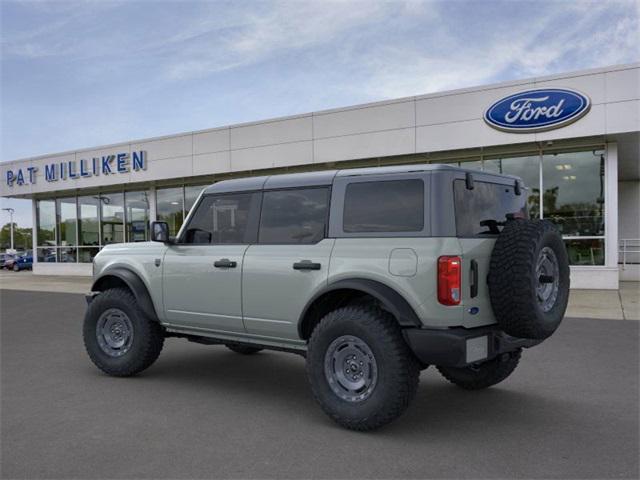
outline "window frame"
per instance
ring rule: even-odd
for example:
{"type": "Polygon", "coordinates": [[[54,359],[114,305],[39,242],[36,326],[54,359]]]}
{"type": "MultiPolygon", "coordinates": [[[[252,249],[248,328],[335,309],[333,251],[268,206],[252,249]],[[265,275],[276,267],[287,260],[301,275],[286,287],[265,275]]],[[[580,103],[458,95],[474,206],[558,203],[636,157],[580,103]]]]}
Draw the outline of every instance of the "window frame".
{"type": "Polygon", "coordinates": [[[175,238],[174,245],[194,247],[209,247],[220,246],[243,245],[251,245],[257,243],[258,232],[262,201],[262,191],[258,190],[250,190],[244,191],[240,190],[233,192],[229,192],[208,194],[201,192],[189,212],[175,238]],[[195,213],[205,200],[211,197],[226,197],[246,194],[253,196],[247,224],[247,229],[250,233],[253,241],[238,243],[186,243],[185,240],[186,233],[193,220],[195,213]]]}
{"type": "Polygon", "coordinates": [[[428,237],[432,235],[431,220],[431,171],[417,171],[403,173],[391,174],[387,173],[356,176],[340,176],[335,178],[333,188],[330,208],[329,231],[329,238],[417,238],[428,237]],[[421,180],[423,184],[423,228],[419,231],[364,232],[344,232],[344,207],[347,187],[354,183],[368,183],[390,181],[401,181],[403,180],[421,180]]]}
{"type": "Polygon", "coordinates": [[[261,245],[315,245],[329,237],[329,232],[330,216],[332,201],[332,187],[329,185],[310,185],[306,186],[294,186],[290,187],[266,189],[261,191],[260,212],[258,219],[256,244],[261,245]],[[265,242],[260,240],[260,228],[262,219],[264,204],[264,195],[273,192],[279,192],[297,190],[317,190],[320,189],[325,190],[327,197],[327,208],[326,208],[322,238],[314,242],[305,243],[295,242],[265,242]]]}

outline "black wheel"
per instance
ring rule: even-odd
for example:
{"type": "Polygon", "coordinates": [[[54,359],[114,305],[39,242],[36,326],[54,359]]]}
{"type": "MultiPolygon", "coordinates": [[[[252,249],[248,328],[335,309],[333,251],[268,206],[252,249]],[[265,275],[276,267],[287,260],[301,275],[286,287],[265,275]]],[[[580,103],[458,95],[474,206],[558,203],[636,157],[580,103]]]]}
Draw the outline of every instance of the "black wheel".
{"type": "Polygon", "coordinates": [[[396,321],[390,314],[372,306],[357,305],[344,307],[329,313],[322,319],[314,330],[309,341],[306,364],[308,377],[314,397],[326,413],[339,424],[350,429],[364,431],[375,429],[392,421],[405,411],[416,392],[419,379],[420,365],[406,345],[396,321]]]}
{"type": "Polygon", "coordinates": [[[492,253],[488,278],[488,284],[492,308],[498,324],[508,334],[515,337],[534,339],[544,339],[550,336],[559,326],[567,307],[569,292],[569,264],[565,246],[558,228],[546,220],[530,220],[516,219],[507,222],[497,240],[492,253]]]}
{"type": "Polygon", "coordinates": [[[448,381],[462,388],[469,390],[474,390],[483,389],[499,383],[507,378],[515,369],[519,362],[521,355],[521,350],[515,351],[503,354],[489,361],[480,364],[462,368],[442,367],[438,366],[437,369],[448,381]]]}
{"type": "Polygon", "coordinates": [[[19,266],[16,264],[14,264],[13,267],[13,271],[15,272],[19,272],[20,270],[19,266]]]}
{"type": "Polygon", "coordinates": [[[113,288],[105,291],[96,296],[90,304],[85,315],[83,330],[84,343],[88,354],[95,365],[107,374],[114,376],[129,376],[137,374],[152,365],[158,357],[162,349],[164,341],[164,332],[159,323],[146,317],[138,307],[134,296],[129,290],[122,288],[113,288]]]}
{"type": "Polygon", "coordinates": [[[251,355],[259,352],[263,350],[262,348],[247,345],[239,344],[224,344],[227,348],[234,352],[245,355],[251,355]]]}

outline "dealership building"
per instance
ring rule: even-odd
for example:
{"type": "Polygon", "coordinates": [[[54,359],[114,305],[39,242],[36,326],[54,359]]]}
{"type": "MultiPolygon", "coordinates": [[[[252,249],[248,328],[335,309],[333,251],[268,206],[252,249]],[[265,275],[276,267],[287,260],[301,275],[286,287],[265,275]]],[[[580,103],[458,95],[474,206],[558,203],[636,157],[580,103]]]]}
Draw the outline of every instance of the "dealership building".
{"type": "Polygon", "coordinates": [[[640,280],[640,64],[629,64],[455,90],[228,126],[35,157],[0,164],[0,196],[32,199],[34,268],[36,274],[92,275],[91,260],[103,245],[116,242],[148,240],[150,220],[166,221],[175,235],[203,186],[228,178],[353,167],[430,163],[458,164],[465,168],[518,175],[529,189],[528,207],[531,215],[550,219],[561,228],[569,254],[573,288],[617,289],[620,280],[640,280]]]}

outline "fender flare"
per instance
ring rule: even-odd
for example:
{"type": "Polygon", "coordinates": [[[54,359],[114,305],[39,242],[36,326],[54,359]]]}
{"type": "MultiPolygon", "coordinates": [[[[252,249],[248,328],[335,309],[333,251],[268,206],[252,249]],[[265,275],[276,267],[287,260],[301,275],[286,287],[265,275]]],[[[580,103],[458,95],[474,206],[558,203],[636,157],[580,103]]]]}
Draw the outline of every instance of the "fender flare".
{"type": "Polygon", "coordinates": [[[306,304],[299,318],[298,325],[299,334],[302,336],[302,330],[303,322],[312,305],[321,297],[333,291],[349,289],[361,291],[377,299],[383,306],[390,313],[394,316],[400,326],[405,327],[417,327],[422,326],[422,323],[411,306],[405,298],[394,289],[380,282],[374,280],[358,278],[342,280],[330,284],[315,294],[306,304]]]}
{"type": "Polygon", "coordinates": [[[91,288],[91,292],[99,292],[105,289],[101,287],[109,277],[114,277],[124,282],[134,295],[137,303],[144,314],[150,319],[158,321],[158,317],[156,313],[154,305],[148,290],[145,284],[138,274],[128,268],[122,267],[116,267],[107,269],[98,276],[94,281],[91,288]]]}

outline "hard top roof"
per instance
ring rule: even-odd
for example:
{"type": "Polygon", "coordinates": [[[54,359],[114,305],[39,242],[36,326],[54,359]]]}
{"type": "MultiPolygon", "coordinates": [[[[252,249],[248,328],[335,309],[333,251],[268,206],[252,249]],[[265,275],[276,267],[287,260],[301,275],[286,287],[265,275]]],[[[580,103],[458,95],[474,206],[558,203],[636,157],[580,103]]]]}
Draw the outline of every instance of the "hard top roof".
{"type": "Polygon", "coordinates": [[[211,185],[204,190],[204,194],[219,193],[300,187],[326,186],[331,185],[336,177],[343,177],[409,173],[431,171],[447,171],[470,172],[475,174],[500,178],[519,178],[514,176],[463,168],[446,164],[411,164],[391,166],[356,168],[351,169],[331,170],[264,176],[247,177],[220,181],[211,185]]]}

